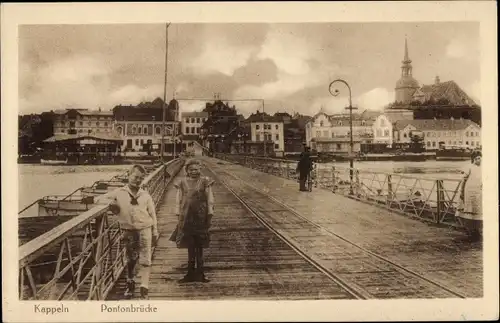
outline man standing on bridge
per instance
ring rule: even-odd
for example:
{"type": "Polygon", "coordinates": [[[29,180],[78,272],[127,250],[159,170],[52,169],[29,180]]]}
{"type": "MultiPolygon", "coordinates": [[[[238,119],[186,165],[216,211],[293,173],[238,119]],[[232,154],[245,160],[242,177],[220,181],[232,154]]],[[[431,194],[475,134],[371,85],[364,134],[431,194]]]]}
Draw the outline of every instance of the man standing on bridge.
{"type": "Polygon", "coordinates": [[[299,174],[299,190],[302,191],[308,191],[306,187],[306,182],[309,176],[312,169],[312,160],[310,155],[310,151],[309,147],[305,147],[305,151],[301,153],[299,163],[298,161],[296,172],[300,173],[299,174]]]}
{"type": "Polygon", "coordinates": [[[146,191],[140,187],[146,175],[146,171],[144,167],[140,165],[134,165],[129,173],[128,184],[113,191],[97,199],[96,203],[107,201],[110,205],[110,210],[114,213],[118,215],[118,220],[121,228],[124,233],[124,240],[126,245],[127,265],[127,288],[124,296],[128,299],[132,298],[135,290],[135,267],[138,261],[140,263],[139,274],[141,278],[141,299],[148,299],[148,291],[152,251],[152,243],[156,241],[158,236],[155,206],[151,195],[146,191]]]}

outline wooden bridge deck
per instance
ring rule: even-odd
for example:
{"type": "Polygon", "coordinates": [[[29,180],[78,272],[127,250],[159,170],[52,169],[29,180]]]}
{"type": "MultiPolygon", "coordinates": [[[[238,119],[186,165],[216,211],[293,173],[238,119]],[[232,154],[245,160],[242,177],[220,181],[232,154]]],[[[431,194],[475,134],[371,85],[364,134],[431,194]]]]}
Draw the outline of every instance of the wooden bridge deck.
{"type": "MultiPolygon", "coordinates": [[[[177,284],[186,271],[187,252],[176,248],[168,239],[175,225],[176,218],[173,213],[174,191],[168,190],[158,213],[160,237],[154,255],[150,285],[150,299],[314,299],[389,298],[453,298],[482,296],[482,244],[466,242],[463,234],[451,228],[434,227],[379,208],[319,189],[309,193],[298,191],[298,184],[293,181],[266,174],[237,165],[205,157],[204,174],[216,179],[215,192],[216,203],[211,247],[205,254],[209,283],[177,284]]],[[[109,299],[121,299],[124,291],[123,281],[119,281],[109,299]]]]}

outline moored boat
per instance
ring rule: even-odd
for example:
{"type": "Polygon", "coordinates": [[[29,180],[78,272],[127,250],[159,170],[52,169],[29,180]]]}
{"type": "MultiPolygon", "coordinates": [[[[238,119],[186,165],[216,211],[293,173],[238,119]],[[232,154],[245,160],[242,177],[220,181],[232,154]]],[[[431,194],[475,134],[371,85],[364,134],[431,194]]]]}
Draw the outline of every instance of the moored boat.
{"type": "Polygon", "coordinates": [[[40,160],[41,164],[48,165],[64,165],[68,163],[68,159],[62,160],[55,160],[43,159],[43,158],[40,160]]]}
{"type": "Polygon", "coordinates": [[[438,151],[436,153],[436,160],[469,160],[471,156],[472,151],[469,147],[465,146],[450,146],[442,145],[438,151]]]}

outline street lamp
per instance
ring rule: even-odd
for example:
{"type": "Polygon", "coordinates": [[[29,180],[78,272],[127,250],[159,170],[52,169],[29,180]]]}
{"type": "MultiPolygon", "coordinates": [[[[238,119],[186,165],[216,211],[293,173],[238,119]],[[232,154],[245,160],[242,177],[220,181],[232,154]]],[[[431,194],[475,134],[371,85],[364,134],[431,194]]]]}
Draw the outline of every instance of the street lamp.
{"type": "Polygon", "coordinates": [[[336,83],[343,83],[347,87],[349,94],[349,107],[345,108],[350,111],[350,154],[349,158],[350,164],[350,195],[354,195],[353,188],[353,170],[354,166],[353,145],[354,147],[353,138],[353,129],[352,110],[358,109],[353,107],[352,106],[352,98],[351,89],[349,85],[345,80],[341,79],[336,79],[330,83],[329,87],[329,91],[333,97],[337,97],[340,93],[338,89],[333,89],[333,85],[336,83]]]}

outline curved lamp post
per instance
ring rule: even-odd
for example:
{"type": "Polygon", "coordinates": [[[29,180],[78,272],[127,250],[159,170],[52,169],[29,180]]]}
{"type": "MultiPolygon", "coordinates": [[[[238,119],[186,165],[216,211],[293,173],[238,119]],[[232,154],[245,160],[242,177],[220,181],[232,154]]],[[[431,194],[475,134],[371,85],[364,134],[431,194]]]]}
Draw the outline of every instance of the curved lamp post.
{"type": "Polygon", "coordinates": [[[354,146],[353,139],[353,129],[352,110],[356,110],[357,108],[352,107],[352,98],[351,89],[349,85],[345,80],[341,79],[336,79],[330,83],[329,87],[329,91],[332,96],[337,97],[341,92],[334,86],[340,83],[344,84],[347,88],[349,93],[349,107],[345,108],[350,111],[350,154],[349,158],[350,164],[350,195],[354,195],[353,188],[353,169],[354,165],[353,146],[354,146]]]}

